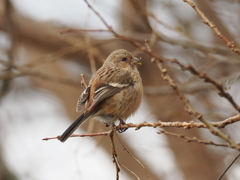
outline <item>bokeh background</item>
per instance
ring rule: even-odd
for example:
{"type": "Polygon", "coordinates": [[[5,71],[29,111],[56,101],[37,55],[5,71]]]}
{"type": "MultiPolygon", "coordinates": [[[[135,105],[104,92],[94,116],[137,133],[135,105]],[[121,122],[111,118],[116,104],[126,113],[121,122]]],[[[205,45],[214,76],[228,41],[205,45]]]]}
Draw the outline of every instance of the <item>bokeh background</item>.
{"type": "MultiPolygon", "coordinates": [[[[135,115],[129,118],[127,122],[138,123],[145,121],[150,122],[155,122],[159,120],[167,122],[197,120],[185,112],[182,103],[167,83],[162,80],[160,71],[151,61],[151,57],[141,52],[130,44],[115,38],[111,33],[105,32],[83,33],[79,34],[73,33],[60,34],[61,31],[69,28],[82,29],[107,29],[99,19],[87,6],[83,0],[0,0],[0,109],[0,179],[7,180],[76,180],[115,179],[115,166],[112,161],[111,154],[111,145],[108,137],[99,137],[71,138],[63,144],[56,140],[42,141],[42,138],[60,135],[79,115],[75,110],[77,100],[84,88],[80,83],[80,74],[84,74],[87,82],[95,71],[99,68],[108,55],[114,50],[122,48],[129,50],[142,59],[143,65],[139,67],[144,87],[144,96],[141,106],[135,115]]],[[[202,23],[201,19],[189,5],[180,0],[100,0],[88,0],[91,4],[117,32],[125,36],[129,36],[143,45],[147,39],[151,49],[158,54],[167,58],[178,58],[180,62],[192,65],[201,72],[205,72],[211,77],[225,86],[236,102],[240,105],[240,63],[239,56],[233,53],[213,32],[209,27],[202,23]]],[[[152,180],[216,180],[239,152],[228,148],[209,146],[196,143],[187,143],[178,138],[157,134],[158,128],[143,128],[137,131],[130,129],[119,135],[129,151],[140,161],[144,164],[152,180]]],[[[238,113],[226,99],[220,97],[212,85],[203,82],[199,78],[181,70],[176,65],[168,64],[166,67],[181,91],[187,97],[194,108],[210,121],[221,121],[238,113]]],[[[228,39],[235,41],[238,47],[240,46],[240,0],[195,0],[194,2],[228,39]]],[[[144,169],[125,151],[116,138],[115,140],[119,162],[135,173],[141,179],[147,179],[144,169]]],[[[223,141],[212,135],[205,129],[195,129],[187,130],[176,128],[167,128],[166,130],[188,136],[222,143],[223,141]]],[[[102,132],[109,130],[104,125],[96,121],[87,121],[76,133],[102,132]]],[[[238,159],[224,177],[223,180],[233,180],[240,179],[240,164],[238,159]]],[[[239,122],[226,127],[222,131],[230,135],[235,142],[239,142],[240,130],[239,122]]],[[[138,179],[129,171],[122,167],[120,175],[120,180],[138,179]]]]}

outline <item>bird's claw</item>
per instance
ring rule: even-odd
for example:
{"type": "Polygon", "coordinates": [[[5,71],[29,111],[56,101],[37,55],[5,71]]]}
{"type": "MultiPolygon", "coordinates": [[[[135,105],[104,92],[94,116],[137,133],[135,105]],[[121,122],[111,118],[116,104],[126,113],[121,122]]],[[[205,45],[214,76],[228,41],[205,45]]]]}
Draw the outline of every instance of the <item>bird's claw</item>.
{"type": "Polygon", "coordinates": [[[125,125],[126,124],[125,121],[124,121],[121,119],[119,119],[119,125],[117,126],[117,130],[120,134],[121,133],[125,132],[128,128],[126,128],[120,129],[121,125],[125,125]]]}

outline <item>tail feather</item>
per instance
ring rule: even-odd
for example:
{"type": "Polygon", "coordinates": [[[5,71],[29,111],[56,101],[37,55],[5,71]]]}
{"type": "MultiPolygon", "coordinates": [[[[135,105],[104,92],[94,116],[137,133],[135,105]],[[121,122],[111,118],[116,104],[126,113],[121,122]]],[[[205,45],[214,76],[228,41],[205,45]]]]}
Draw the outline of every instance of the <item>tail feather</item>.
{"type": "Polygon", "coordinates": [[[79,126],[85,122],[89,116],[90,115],[85,115],[84,113],[76,119],[65,131],[60,137],[59,139],[61,142],[65,142],[79,126]]]}

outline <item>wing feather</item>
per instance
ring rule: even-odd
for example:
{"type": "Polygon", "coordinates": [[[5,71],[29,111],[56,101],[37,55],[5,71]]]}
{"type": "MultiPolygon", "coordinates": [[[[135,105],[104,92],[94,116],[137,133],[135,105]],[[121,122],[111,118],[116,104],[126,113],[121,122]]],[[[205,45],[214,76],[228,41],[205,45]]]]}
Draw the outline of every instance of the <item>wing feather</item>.
{"type": "Polygon", "coordinates": [[[121,91],[121,90],[133,85],[134,83],[129,72],[115,67],[103,66],[94,75],[91,79],[88,86],[81,95],[78,100],[77,105],[76,111],[78,112],[82,111],[85,107],[85,103],[91,102],[90,108],[89,106],[86,108],[90,109],[105,99],[112,96],[117,93],[121,91]],[[91,91],[94,92],[93,96],[89,96],[91,91]]]}
{"type": "Polygon", "coordinates": [[[93,101],[90,108],[95,106],[95,105],[99,103],[105,99],[112,96],[117,93],[121,91],[122,89],[127,87],[127,86],[119,88],[120,87],[114,87],[109,85],[105,85],[105,86],[100,87],[99,90],[96,90],[93,97],[93,101]]]}
{"type": "Polygon", "coordinates": [[[79,98],[77,104],[76,110],[77,112],[81,112],[84,108],[85,103],[87,102],[90,94],[91,87],[89,85],[83,92],[79,98]]]}

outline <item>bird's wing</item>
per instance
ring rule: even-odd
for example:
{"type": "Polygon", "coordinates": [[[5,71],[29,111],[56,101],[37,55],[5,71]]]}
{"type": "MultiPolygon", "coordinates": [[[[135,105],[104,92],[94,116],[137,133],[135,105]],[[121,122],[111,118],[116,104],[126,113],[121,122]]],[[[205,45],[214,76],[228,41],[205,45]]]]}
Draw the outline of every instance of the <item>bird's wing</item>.
{"type": "Polygon", "coordinates": [[[94,95],[91,97],[92,102],[90,107],[89,110],[97,104],[109,97],[110,97],[124,89],[132,85],[133,85],[133,81],[131,75],[129,71],[114,67],[104,66],[96,73],[96,77],[95,75],[90,82],[92,85],[94,91],[94,95]],[[97,80],[94,79],[97,78],[97,80]]]}
{"type": "Polygon", "coordinates": [[[90,109],[100,102],[109,97],[134,84],[133,83],[130,73],[128,71],[117,68],[110,67],[106,67],[102,66],[91,79],[89,83],[89,85],[80,96],[78,101],[76,110],[79,112],[83,110],[85,106],[85,104],[88,104],[88,109],[90,109]],[[93,95],[90,95],[92,90],[93,95]],[[87,103],[89,102],[90,104],[87,103]]]}
{"type": "Polygon", "coordinates": [[[81,112],[83,109],[85,104],[88,100],[90,93],[91,88],[89,85],[83,92],[79,98],[77,104],[76,110],[77,112],[81,112]]]}
{"type": "Polygon", "coordinates": [[[119,92],[123,89],[128,87],[132,85],[130,84],[125,84],[113,83],[109,83],[111,84],[103,85],[97,89],[96,90],[94,93],[93,100],[92,105],[91,103],[90,110],[91,108],[92,107],[93,107],[97,104],[109,97],[110,97],[119,92]]]}

